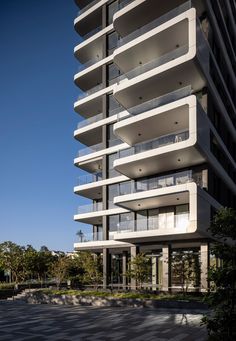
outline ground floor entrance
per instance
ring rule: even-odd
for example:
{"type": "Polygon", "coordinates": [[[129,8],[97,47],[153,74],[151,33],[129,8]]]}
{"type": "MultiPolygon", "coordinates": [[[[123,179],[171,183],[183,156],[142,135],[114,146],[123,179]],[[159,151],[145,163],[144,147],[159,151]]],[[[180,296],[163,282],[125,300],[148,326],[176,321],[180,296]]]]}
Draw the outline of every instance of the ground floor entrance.
{"type": "Polygon", "coordinates": [[[209,242],[203,242],[194,243],[178,243],[154,245],[134,245],[126,249],[103,249],[103,286],[106,287],[121,289],[137,289],[139,286],[145,289],[157,291],[196,291],[203,292],[207,290],[209,285],[207,278],[210,262],[214,261],[210,257],[209,242]],[[142,254],[146,258],[137,257],[142,254]]]}

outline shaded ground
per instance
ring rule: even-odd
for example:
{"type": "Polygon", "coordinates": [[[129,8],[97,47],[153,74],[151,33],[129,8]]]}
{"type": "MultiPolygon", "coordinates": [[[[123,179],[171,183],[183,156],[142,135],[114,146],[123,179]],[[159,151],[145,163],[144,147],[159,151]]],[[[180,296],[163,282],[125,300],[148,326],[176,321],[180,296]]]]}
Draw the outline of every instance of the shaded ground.
{"type": "Polygon", "coordinates": [[[38,305],[32,305],[24,303],[0,301],[0,340],[14,340],[18,341],[33,340],[38,341],[42,340],[71,341],[103,341],[107,340],[122,341],[164,341],[168,340],[175,341],[197,341],[206,340],[206,333],[205,328],[199,326],[202,315],[200,311],[174,310],[139,308],[104,308],[76,306],[38,305]]]}

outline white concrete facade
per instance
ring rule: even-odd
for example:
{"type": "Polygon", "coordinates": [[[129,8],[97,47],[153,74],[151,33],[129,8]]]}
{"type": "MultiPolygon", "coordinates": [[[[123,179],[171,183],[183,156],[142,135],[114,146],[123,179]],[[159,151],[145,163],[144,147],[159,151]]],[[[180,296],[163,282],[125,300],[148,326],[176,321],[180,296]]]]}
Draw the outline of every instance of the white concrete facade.
{"type": "MultiPolygon", "coordinates": [[[[156,290],[171,290],[182,285],[172,272],[175,253],[188,251],[201,260],[201,275],[192,286],[192,290],[207,290],[207,272],[211,239],[208,230],[213,213],[221,206],[229,206],[235,202],[236,190],[236,157],[233,150],[236,146],[235,127],[232,119],[235,109],[231,96],[232,91],[221,70],[220,58],[214,48],[215,38],[214,14],[205,1],[119,0],[78,1],[81,10],[74,22],[76,31],[84,37],[83,41],[75,47],[74,53],[81,65],[73,80],[83,92],[74,104],[75,111],[81,115],[83,120],[74,132],[74,137],[85,146],[74,160],[74,164],[85,173],[83,180],[74,187],[74,193],[90,200],[89,208],[81,206],[73,220],[88,225],[84,229],[84,238],[74,244],[75,250],[90,250],[96,253],[102,253],[104,258],[104,287],[110,284],[113,272],[118,271],[115,284],[128,285],[124,277],[128,261],[140,251],[150,257],[151,271],[150,285],[156,290]],[[228,141],[220,126],[219,122],[228,130],[228,141]],[[86,237],[89,230],[90,238],[86,237]]],[[[232,71],[232,64],[227,69],[232,71]]]]}

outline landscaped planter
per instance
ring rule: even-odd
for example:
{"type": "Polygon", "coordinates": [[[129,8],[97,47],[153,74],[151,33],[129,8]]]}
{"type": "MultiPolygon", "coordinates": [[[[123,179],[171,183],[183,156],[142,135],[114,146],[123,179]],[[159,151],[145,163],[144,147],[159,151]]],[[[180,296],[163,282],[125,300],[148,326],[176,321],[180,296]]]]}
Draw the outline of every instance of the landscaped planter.
{"type": "Polygon", "coordinates": [[[55,294],[46,294],[39,291],[27,293],[25,297],[25,302],[33,304],[46,304],[69,305],[82,305],[86,306],[109,307],[144,307],[167,308],[180,308],[203,309],[207,309],[206,305],[200,302],[190,301],[169,301],[157,299],[158,300],[153,299],[125,298],[104,297],[90,296],[71,295],[61,294],[63,295],[55,294]]]}

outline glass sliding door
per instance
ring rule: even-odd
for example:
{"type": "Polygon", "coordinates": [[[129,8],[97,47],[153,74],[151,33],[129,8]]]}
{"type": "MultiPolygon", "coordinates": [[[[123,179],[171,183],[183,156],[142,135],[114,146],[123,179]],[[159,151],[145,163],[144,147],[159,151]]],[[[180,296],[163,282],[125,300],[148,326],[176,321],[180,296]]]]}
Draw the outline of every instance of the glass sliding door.
{"type": "Polygon", "coordinates": [[[180,205],[176,206],[175,226],[177,228],[186,228],[189,222],[189,205],[187,204],[183,204],[185,205],[180,205]]]}

